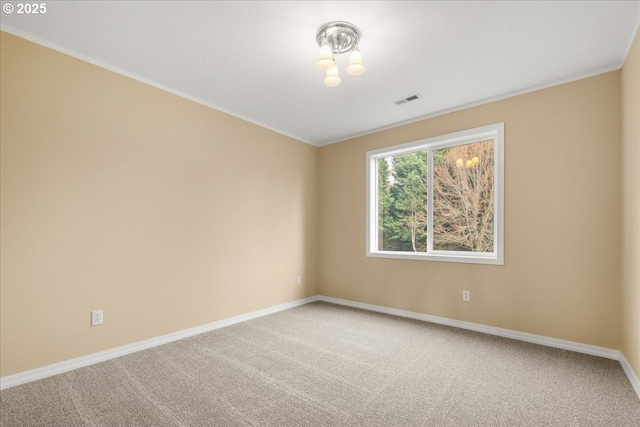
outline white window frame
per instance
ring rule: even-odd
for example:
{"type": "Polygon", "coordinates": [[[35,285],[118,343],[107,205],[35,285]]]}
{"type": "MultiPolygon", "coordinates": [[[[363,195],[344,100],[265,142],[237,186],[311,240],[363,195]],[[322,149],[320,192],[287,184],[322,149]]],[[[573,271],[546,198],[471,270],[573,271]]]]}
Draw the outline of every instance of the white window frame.
{"type": "Polygon", "coordinates": [[[504,122],[486,126],[371,151],[366,153],[366,184],[367,188],[366,201],[366,256],[370,257],[436,261],[504,265],[504,122]],[[432,190],[433,180],[433,150],[482,141],[489,139],[494,139],[494,251],[489,253],[433,250],[433,194],[432,190]],[[427,252],[378,251],[378,181],[377,160],[417,151],[428,151],[428,219],[427,252]]]}

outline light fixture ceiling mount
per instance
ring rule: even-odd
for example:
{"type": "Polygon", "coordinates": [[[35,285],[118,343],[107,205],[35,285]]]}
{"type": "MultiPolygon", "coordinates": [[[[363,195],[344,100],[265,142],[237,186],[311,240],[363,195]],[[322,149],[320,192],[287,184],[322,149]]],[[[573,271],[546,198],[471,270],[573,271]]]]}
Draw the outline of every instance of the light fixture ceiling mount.
{"type": "Polygon", "coordinates": [[[326,38],[334,55],[351,51],[358,43],[360,35],[358,30],[354,25],[347,22],[339,21],[326,24],[320,28],[317,34],[316,40],[319,46],[322,46],[324,38],[326,38]]]}
{"type": "Polygon", "coordinates": [[[347,73],[351,75],[358,75],[364,72],[364,67],[362,63],[362,58],[358,46],[360,35],[359,30],[351,23],[340,21],[335,21],[324,25],[318,31],[316,38],[317,43],[321,47],[317,64],[318,68],[326,71],[324,82],[327,86],[337,86],[341,81],[336,64],[333,56],[351,51],[347,73]]]}

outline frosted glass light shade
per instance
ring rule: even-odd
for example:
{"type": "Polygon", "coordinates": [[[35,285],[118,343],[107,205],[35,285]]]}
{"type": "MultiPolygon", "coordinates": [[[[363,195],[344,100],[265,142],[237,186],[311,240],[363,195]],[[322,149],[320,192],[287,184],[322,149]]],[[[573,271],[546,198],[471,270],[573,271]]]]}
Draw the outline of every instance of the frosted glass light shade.
{"type": "Polygon", "coordinates": [[[335,62],[333,56],[332,50],[328,42],[325,37],[322,43],[320,49],[319,55],[317,63],[318,68],[324,70],[329,70],[335,66],[335,62]]]}
{"type": "Polygon", "coordinates": [[[356,46],[350,55],[349,62],[348,66],[346,70],[348,74],[353,75],[358,75],[363,73],[365,69],[362,63],[362,57],[360,51],[356,46]]]}
{"type": "Polygon", "coordinates": [[[325,79],[324,80],[324,84],[328,86],[336,86],[340,84],[341,83],[341,79],[339,76],[338,70],[337,66],[334,65],[332,68],[327,70],[325,79]]]}

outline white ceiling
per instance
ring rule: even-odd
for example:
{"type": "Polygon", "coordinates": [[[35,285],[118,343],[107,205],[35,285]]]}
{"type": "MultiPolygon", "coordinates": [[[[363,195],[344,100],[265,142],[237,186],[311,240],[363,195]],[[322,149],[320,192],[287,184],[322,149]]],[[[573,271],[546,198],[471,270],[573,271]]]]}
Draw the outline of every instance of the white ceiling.
{"type": "Polygon", "coordinates": [[[469,1],[456,2],[354,1],[207,1],[48,1],[45,15],[35,16],[1,13],[1,29],[145,82],[314,145],[322,145],[472,105],[620,68],[636,33],[640,19],[640,1],[544,1],[513,2],[469,1]],[[323,85],[323,72],[316,68],[317,53],[316,32],[324,23],[341,19],[355,24],[361,31],[360,48],[367,71],[358,77],[345,74],[347,55],[337,57],[343,84],[333,88],[323,85]],[[423,99],[397,107],[392,101],[419,91],[423,99]]]}

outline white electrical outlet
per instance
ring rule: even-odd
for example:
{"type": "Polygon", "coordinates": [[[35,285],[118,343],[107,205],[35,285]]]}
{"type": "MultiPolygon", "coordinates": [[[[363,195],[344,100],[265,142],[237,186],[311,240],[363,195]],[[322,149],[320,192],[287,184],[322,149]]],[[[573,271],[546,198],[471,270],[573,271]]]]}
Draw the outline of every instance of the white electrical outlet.
{"type": "Polygon", "coordinates": [[[470,291],[468,290],[463,290],[462,293],[462,297],[463,301],[470,301],[470,291]]]}
{"type": "Polygon", "coordinates": [[[301,276],[297,276],[296,280],[296,284],[299,285],[303,284],[302,283],[302,278],[301,276]]]}
{"type": "Polygon", "coordinates": [[[103,310],[101,309],[99,310],[95,310],[91,312],[91,325],[94,326],[103,324],[103,310]]]}

